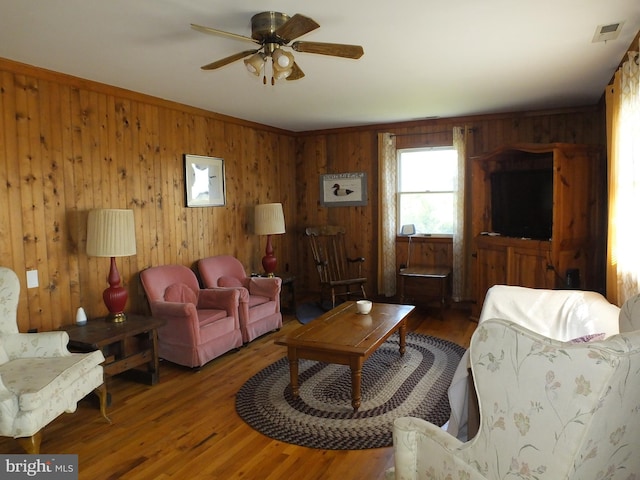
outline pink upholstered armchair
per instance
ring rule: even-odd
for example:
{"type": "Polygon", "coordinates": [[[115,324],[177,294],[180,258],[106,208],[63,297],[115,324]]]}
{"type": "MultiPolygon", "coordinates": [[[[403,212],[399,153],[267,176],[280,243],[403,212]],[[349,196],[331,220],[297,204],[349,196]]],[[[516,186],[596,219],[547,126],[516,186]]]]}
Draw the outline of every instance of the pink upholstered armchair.
{"type": "Polygon", "coordinates": [[[159,356],[171,362],[190,367],[198,367],[231,350],[242,346],[242,336],[240,328],[238,314],[239,292],[232,290],[201,290],[195,273],[184,265],[167,265],[148,268],[142,271],[140,276],[153,316],[164,319],[167,323],[158,330],[158,344],[159,356]]]}
{"type": "Polygon", "coordinates": [[[239,316],[243,339],[247,343],[268,332],[282,328],[282,315],[280,311],[280,301],[281,279],[276,277],[248,277],[241,262],[233,256],[227,255],[221,255],[203,259],[198,262],[198,267],[204,286],[211,289],[228,288],[236,288],[240,293],[239,316]]]}

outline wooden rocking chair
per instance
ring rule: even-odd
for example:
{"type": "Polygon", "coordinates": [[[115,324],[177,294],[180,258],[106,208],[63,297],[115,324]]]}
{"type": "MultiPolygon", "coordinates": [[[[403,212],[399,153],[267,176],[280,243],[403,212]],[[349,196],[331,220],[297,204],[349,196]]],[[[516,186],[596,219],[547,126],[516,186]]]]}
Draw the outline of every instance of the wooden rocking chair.
{"type": "Polygon", "coordinates": [[[344,296],[348,299],[352,294],[366,299],[364,284],[368,281],[362,274],[362,265],[365,257],[351,258],[347,256],[344,240],[345,228],[337,226],[320,226],[318,227],[308,227],[305,232],[309,240],[314,262],[316,266],[320,279],[321,292],[320,303],[322,305],[325,290],[330,289],[332,309],[336,304],[336,296],[344,296]]]}

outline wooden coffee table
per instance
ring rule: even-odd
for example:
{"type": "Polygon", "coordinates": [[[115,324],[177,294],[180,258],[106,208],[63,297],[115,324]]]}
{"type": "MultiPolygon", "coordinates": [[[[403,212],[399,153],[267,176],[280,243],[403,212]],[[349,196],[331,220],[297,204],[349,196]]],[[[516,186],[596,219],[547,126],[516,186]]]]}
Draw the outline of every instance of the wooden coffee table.
{"type": "Polygon", "coordinates": [[[361,381],[363,362],[390,336],[398,330],[400,338],[400,356],[405,353],[406,317],[415,308],[410,305],[401,305],[374,303],[371,312],[365,315],[357,313],[355,302],[351,301],[338,306],[288,335],[276,339],[275,344],[286,346],[290,369],[290,381],[293,397],[299,396],[298,373],[298,358],[350,366],[351,371],[352,389],[352,408],[357,411],[361,403],[361,381]]]}

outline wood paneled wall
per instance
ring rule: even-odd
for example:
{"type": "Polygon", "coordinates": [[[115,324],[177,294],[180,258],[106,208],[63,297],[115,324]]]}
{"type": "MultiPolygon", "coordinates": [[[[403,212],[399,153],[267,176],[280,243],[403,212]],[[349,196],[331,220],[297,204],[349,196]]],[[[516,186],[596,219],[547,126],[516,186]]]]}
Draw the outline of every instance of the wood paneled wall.
{"type": "MultiPolygon", "coordinates": [[[[295,181],[289,173],[294,167],[295,137],[288,133],[126,91],[0,60],[0,176],[3,186],[0,190],[0,264],[15,269],[22,283],[19,311],[19,330],[50,330],[73,321],[77,307],[83,306],[91,318],[107,313],[102,300],[110,261],[105,258],[89,258],[85,252],[87,211],[93,208],[133,208],[136,226],[137,255],[116,260],[129,295],[128,311],[146,312],[146,302],[136,274],[148,266],[176,263],[192,266],[199,258],[219,254],[233,254],[242,261],[248,272],[260,270],[266,239],[252,234],[253,208],[258,203],[283,202],[288,226],[295,222],[295,181]],[[194,154],[224,158],[226,173],[226,207],[185,208],[183,154],[194,154]],[[26,289],[26,270],[39,271],[39,288],[26,289]]],[[[281,268],[294,263],[296,249],[293,235],[274,236],[274,246],[281,268]]]]}
{"type": "MultiPolygon", "coordinates": [[[[376,294],[378,211],[377,136],[380,131],[396,134],[397,149],[430,146],[451,145],[455,125],[468,127],[467,158],[487,152],[505,144],[520,143],[551,143],[555,142],[605,144],[604,114],[601,104],[593,107],[558,111],[520,113],[418,121],[329,131],[306,132],[298,136],[296,160],[296,188],[299,193],[296,204],[298,232],[300,244],[305,241],[303,233],[305,226],[326,223],[347,226],[350,254],[366,257],[364,274],[368,277],[368,292],[376,294]],[[369,202],[366,207],[321,207],[319,201],[319,174],[344,172],[366,172],[368,177],[369,202]]],[[[318,291],[319,285],[308,250],[302,247],[299,251],[299,269],[302,273],[302,287],[318,291]]],[[[443,248],[442,241],[423,238],[419,243],[426,253],[443,248]]],[[[431,265],[433,257],[416,258],[412,253],[413,265],[431,265]]],[[[397,249],[396,265],[403,263],[403,245],[397,249]]],[[[470,195],[466,195],[466,210],[469,210],[470,195]]],[[[471,178],[466,178],[468,192],[471,178]]]]}
{"type": "Polygon", "coordinates": [[[135,216],[138,254],[116,260],[129,294],[128,311],[144,312],[147,306],[136,274],[148,266],[176,263],[192,266],[199,258],[219,254],[233,254],[241,260],[248,272],[259,270],[266,239],[252,235],[253,207],[258,203],[283,202],[288,233],[273,238],[280,269],[294,273],[298,291],[315,291],[319,287],[304,235],[304,227],[327,222],[347,226],[349,251],[366,257],[367,290],[375,295],[378,215],[377,133],[395,132],[398,148],[450,144],[452,127],[466,125],[472,129],[468,146],[468,156],[486,152],[508,142],[567,142],[604,144],[604,120],[601,107],[549,112],[538,112],[430,120],[301,133],[288,132],[161,100],[148,96],[0,59],[0,178],[5,187],[0,190],[0,264],[15,269],[23,285],[19,308],[19,329],[51,330],[73,321],[77,307],[83,306],[90,317],[106,314],[101,297],[109,267],[107,259],[86,257],[86,213],[93,208],[133,208],[135,216]],[[227,203],[225,207],[185,208],[183,158],[186,153],[219,157],[225,159],[227,203]],[[319,201],[319,177],[322,173],[367,172],[369,201],[364,207],[321,207],[319,201]],[[26,289],[26,270],[38,269],[40,287],[26,289]]]}

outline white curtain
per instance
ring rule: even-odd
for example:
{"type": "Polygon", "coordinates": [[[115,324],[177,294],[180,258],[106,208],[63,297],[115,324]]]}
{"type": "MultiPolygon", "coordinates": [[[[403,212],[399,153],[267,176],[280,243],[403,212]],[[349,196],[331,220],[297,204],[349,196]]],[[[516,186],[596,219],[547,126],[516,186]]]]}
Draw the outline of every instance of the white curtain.
{"type": "Polygon", "coordinates": [[[630,297],[640,292],[640,224],[638,211],[640,206],[640,68],[638,64],[638,52],[629,52],[628,59],[616,74],[613,88],[607,92],[609,155],[609,212],[607,292],[610,301],[621,305],[630,297]]]}
{"type": "Polygon", "coordinates": [[[466,253],[466,242],[464,225],[465,223],[465,181],[466,159],[466,151],[467,127],[454,127],[453,132],[453,146],[457,152],[458,160],[458,166],[457,170],[458,174],[454,195],[454,221],[453,246],[452,299],[457,302],[469,297],[466,291],[468,272],[468,263],[466,253]]]}
{"type": "Polygon", "coordinates": [[[379,220],[378,257],[378,277],[377,281],[378,293],[388,297],[395,295],[396,291],[396,204],[397,178],[397,166],[395,136],[390,133],[378,133],[378,140],[379,186],[378,190],[379,220]]]}

